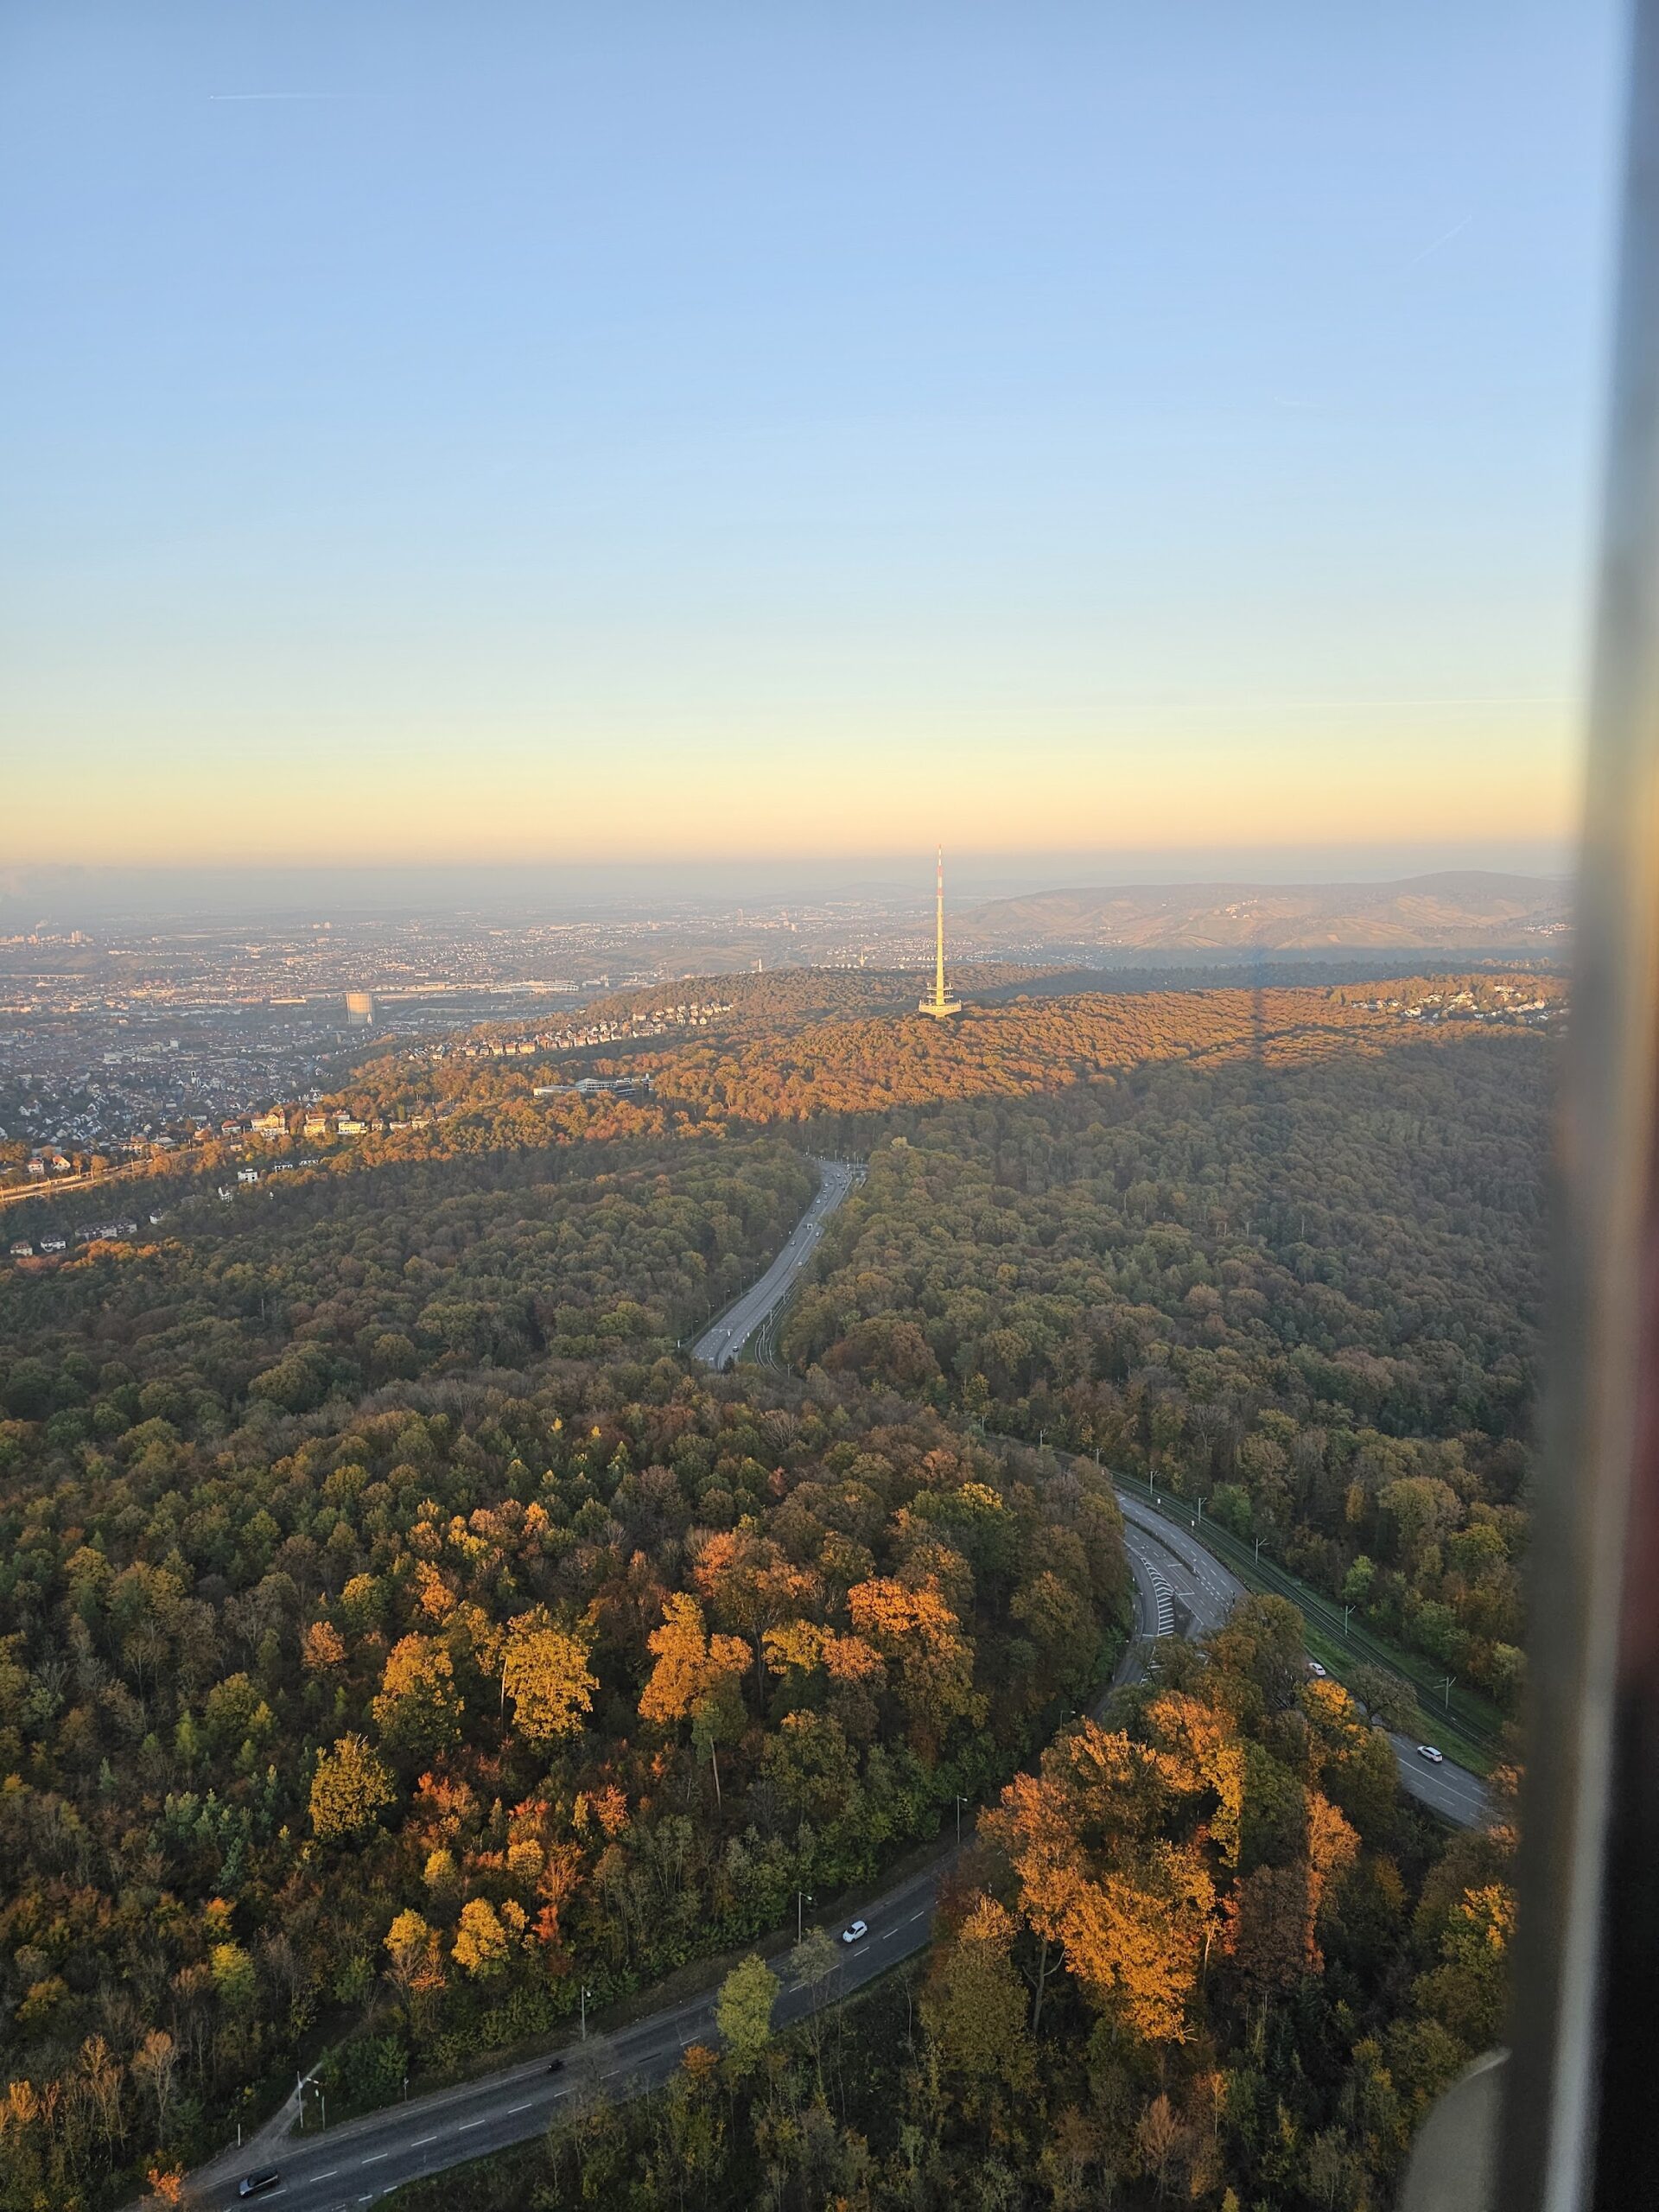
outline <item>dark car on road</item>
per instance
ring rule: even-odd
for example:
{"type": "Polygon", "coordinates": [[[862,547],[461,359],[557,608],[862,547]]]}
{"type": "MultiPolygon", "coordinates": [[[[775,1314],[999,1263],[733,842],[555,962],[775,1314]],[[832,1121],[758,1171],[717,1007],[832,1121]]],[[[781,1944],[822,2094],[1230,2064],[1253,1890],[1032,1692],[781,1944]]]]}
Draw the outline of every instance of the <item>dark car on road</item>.
{"type": "Polygon", "coordinates": [[[243,2178],[238,2188],[238,2196],[244,2199],[263,2195],[275,2189],[280,2184],[281,2176],[279,2169],[273,2167],[260,2170],[243,2178]]]}

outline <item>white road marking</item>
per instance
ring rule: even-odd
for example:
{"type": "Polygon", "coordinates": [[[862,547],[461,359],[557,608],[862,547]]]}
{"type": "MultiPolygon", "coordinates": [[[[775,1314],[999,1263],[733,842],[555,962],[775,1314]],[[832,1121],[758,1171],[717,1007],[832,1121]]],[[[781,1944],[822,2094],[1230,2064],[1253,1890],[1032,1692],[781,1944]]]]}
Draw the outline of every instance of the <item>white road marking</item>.
{"type": "Polygon", "coordinates": [[[1148,1562],[1147,1573],[1154,1587],[1156,1616],[1155,1636],[1160,1637],[1172,1634],[1173,1627],[1173,1593],[1171,1585],[1160,1571],[1148,1562]]]}
{"type": "Polygon", "coordinates": [[[519,2113],[531,2108],[531,2103],[526,2101],[507,2108],[509,2114],[519,2113]]]}
{"type": "Polygon", "coordinates": [[[485,2124],[487,2116],[467,2122],[459,2123],[457,2132],[463,2132],[467,2130],[475,2128],[485,2124]]]}
{"type": "Polygon", "coordinates": [[[438,2139],[438,2136],[435,2133],[421,2139],[416,2139],[411,2147],[422,2147],[438,2139]]]}
{"type": "Polygon", "coordinates": [[[384,2151],[380,2152],[366,2155],[359,2162],[362,2164],[382,2162],[391,2155],[390,2151],[384,2151]]]}

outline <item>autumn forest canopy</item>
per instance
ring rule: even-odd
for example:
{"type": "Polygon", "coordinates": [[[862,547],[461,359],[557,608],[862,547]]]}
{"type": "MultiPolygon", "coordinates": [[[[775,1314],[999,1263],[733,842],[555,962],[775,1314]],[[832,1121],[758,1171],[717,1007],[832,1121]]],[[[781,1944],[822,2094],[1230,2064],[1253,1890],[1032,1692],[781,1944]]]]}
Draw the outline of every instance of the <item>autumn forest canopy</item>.
{"type": "Polygon", "coordinates": [[[793,1940],[797,1894],[858,1897],[944,1833],[957,1799],[988,1808],[922,1962],[809,2030],[695,2057],[660,2095],[583,2113],[476,2204],[1262,2207],[1371,2212],[1389,2202],[1416,2118],[1497,2027],[1510,1910],[1505,1774],[1496,1827],[1454,1840],[1402,1794],[1363,1685],[1311,1679],[1294,1609],[1259,1597],[1203,1646],[1160,1645],[1157,1671],[1099,1701],[1133,1625],[1115,1475],[1155,1480],[1356,1617],[1379,1643],[1458,1677],[1500,1732],[1517,1702],[1554,982],[1486,974],[1334,986],[1019,996],[924,1023],[863,977],[741,979],[717,1033],[552,1061],[378,1054],[337,1102],[393,1124],[224,1203],[199,1176],[159,1173],[149,1239],[10,1267],[0,1287],[0,2212],[95,2212],[199,2162],[313,2068],[342,2114],[556,2040],[588,1986],[598,2009],[793,1940]],[[832,1150],[868,1163],[785,1319],[775,1359],[712,1376],[686,1346],[784,1244],[832,1150]],[[648,1093],[534,1096],[537,1084],[648,1072],[648,1093]]]}

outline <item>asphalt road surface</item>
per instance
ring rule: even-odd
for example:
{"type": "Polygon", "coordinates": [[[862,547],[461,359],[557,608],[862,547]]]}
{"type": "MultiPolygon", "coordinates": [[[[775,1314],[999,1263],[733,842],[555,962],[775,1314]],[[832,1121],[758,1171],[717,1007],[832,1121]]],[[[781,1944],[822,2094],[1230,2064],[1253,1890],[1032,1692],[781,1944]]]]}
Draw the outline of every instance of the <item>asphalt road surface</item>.
{"type": "MultiPolygon", "coordinates": [[[[1192,1615],[1188,1633],[1198,1634],[1219,1624],[1244,1591],[1243,1584],[1191,1534],[1177,1529],[1145,1499],[1121,1484],[1116,1491],[1126,1523],[1126,1541],[1136,1569],[1138,1588],[1141,1573],[1160,1575],[1192,1615]]],[[[1491,1810],[1484,1781],[1447,1758],[1437,1765],[1421,1758],[1411,1737],[1391,1733],[1402,1787],[1442,1817],[1459,1827],[1477,1827],[1491,1810]]]]}
{"type": "MultiPolygon", "coordinates": [[[[241,2172],[274,2164],[281,2172],[281,2184],[254,2201],[290,2212],[340,2212],[379,2199],[403,2184],[537,2136],[564,2109],[600,2088],[613,2100],[661,2084],[671,2076],[691,2044],[719,2048],[713,1991],[605,2037],[593,2035],[568,2047],[561,2071],[550,2073],[546,2057],[468,2086],[429,2096],[257,2152],[241,2172]]],[[[870,1932],[855,1945],[837,1944],[835,1970],[817,1989],[794,1981],[788,1960],[782,1962],[783,1989],[774,2010],[774,2025],[786,2027],[821,2005],[833,2004],[928,1943],[941,1871],[937,1866],[859,1910],[870,1932]]],[[[238,2171],[200,2191],[194,2202],[224,2212],[238,2204],[238,2171]]]]}
{"type": "MultiPolygon", "coordinates": [[[[194,2177],[190,2202],[209,2212],[231,2212],[242,2174],[276,2165],[281,2183],[255,2201],[294,2212],[341,2212],[377,2201],[407,2183],[511,2146],[540,2134],[561,2112],[598,2088],[613,2100],[669,2080],[690,2044],[718,2045],[713,1990],[611,2033],[569,2044],[556,2073],[545,2055],[461,2088],[438,2092],[330,2129],[281,2139],[278,2123],[238,2156],[223,2157],[194,2177]]],[[[1141,1639],[1125,1652],[1114,1683],[1139,1678],[1148,1639],[1171,1634],[1198,1635],[1224,1622],[1243,1586],[1198,1543],[1131,1495],[1121,1491],[1141,1639]]],[[[822,2005],[833,2004],[928,1944],[941,1880],[951,1863],[948,1856],[868,1902],[849,1902],[828,1928],[833,1936],[856,1916],[868,1923],[869,1934],[855,1946],[838,1946],[836,1971],[816,1989],[795,1982],[788,1959],[773,1963],[785,1982],[773,2018],[784,2028],[822,2005]]],[[[1484,1791],[1477,1778],[1452,1765],[1424,1770],[1406,1739],[1396,1739],[1404,1782],[1455,1823],[1472,1826],[1484,1810],[1484,1791]]]]}
{"type": "MultiPolygon", "coordinates": [[[[282,2176],[279,2186],[253,2201],[293,2212],[340,2212],[376,2201],[403,2184],[524,2141],[542,2133],[561,2111],[599,2087],[612,2100],[670,2079],[691,2043],[718,2046],[711,1991],[617,2031],[567,2045],[561,2070],[551,2074],[546,2056],[456,2089],[440,2092],[315,2134],[281,2139],[273,2126],[238,2158],[221,2158],[194,2179],[191,2203],[220,2212],[240,2204],[237,2187],[243,2174],[275,2165],[282,2176]]],[[[828,1928],[833,1936],[856,1916],[867,1921],[869,1934],[855,1946],[837,1946],[837,1968],[817,1990],[794,1982],[787,1959],[773,2024],[786,2027],[820,2005],[835,2003],[927,1945],[948,1858],[908,1878],[869,1903],[852,1902],[828,1928]]],[[[1132,1538],[1130,1554],[1141,1618],[1154,1634],[1167,1562],[1132,1538]]],[[[1114,1682],[1137,1678],[1141,1670],[1140,1649],[1132,1645],[1119,1666],[1114,1682]]]]}
{"type": "Polygon", "coordinates": [[[815,1251],[827,1222],[864,1173],[861,1166],[819,1159],[820,1186],[784,1248],[760,1281],[722,1313],[692,1346],[693,1357],[718,1370],[729,1365],[741,1347],[789,1294],[796,1279],[815,1251]]]}

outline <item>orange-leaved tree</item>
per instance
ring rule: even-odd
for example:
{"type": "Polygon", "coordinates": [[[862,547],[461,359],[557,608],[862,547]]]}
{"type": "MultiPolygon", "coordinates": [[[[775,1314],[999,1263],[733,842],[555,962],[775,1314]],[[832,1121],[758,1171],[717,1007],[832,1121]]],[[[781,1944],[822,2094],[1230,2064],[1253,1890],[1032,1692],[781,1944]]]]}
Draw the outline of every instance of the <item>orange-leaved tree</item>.
{"type": "Polygon", "coordinates": [[[1017,1910],[1040,1943],[1033,2024],[1039,2019],[1049,1946],[1056,1945],[1088,1999],[1150,2044],[1185,2041],[1188,2003],[1211,1944],[1223,1928],[1217,1882],[1237,1863],[1244,1765],[1230,1723],[1195,1699],[1172,1694],[1153,1700],[1141,1719],[1147,1741],[1086,1721],[1045,1752],[1039,1776],[1017,1776],[982,1827],[1006,1853],[1015,1878],[1017,1910]]]}
{"type": "Polygon", "coordinates": [[[697,1589],[718,1621],[747,1637],[754,1656],[758,1688],[764,1677],[763,1647],[767,1632],[795,1616],[809,1611],[822,1601],[822,1587],[817,1575],[794,1565],[777,1543],[747,1530],[718,1532],[703,1543],[692,1569],[697,1589]]]}
{"type": "Polygon", "coordinates": [[[847,1597],[856,1635],[897,1670],[897,1694],[906,1717],[912,1745],[925,1764],[934,1764],[950,1726],[961,1721],[976,1726],[984,1720],[988,1700],[973,1688],[974,1648],[935,1580],[931,1575],[915,1586],[893,1578],[871,1578],[851,1587],[847,1597]]]}
{"type": "Polygon", "coordinates": [[[720,1786],[715,1742],[741,1730],[743,1717],[736,1685],[750,1663],[748,1646],[736,1637],[706,1633],[701,1606],[690,1594],[677,1592],[664,1599],[663,1624],[647,1640],[655,1664],[638,1705],[642,1718],[667,1726],[690,1718],[699,1748],[707,1744],[719,1800],[720,1786]]]}

